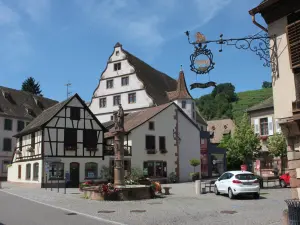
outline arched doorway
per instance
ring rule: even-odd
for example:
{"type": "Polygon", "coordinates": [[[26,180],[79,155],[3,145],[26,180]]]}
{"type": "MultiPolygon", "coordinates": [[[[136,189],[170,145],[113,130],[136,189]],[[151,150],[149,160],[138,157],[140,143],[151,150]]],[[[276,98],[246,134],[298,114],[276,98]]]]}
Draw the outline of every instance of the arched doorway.
{"type": "Polygon", "coordinates": [[[71,162],[70,165],[70,182],[69,186],[72,187],[78,187],[80,182],[80,164],[77,162],[71,162]]]}

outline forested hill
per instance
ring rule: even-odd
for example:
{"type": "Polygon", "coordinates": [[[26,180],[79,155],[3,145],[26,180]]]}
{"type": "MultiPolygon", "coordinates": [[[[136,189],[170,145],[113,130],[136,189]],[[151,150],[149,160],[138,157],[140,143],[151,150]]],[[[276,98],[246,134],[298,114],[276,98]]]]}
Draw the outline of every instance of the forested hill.
{"type": "Polygon", "coordinates": [[[252,106],[259,103],[264,100],[272,96],[272,90],[270,82],[264,82],[261,89],[242,92],[236,93],[235,88],[231,83],[220,84],[215,87],[210,94],[202,96],[198,99],[196,99],[196,103],[202,115],[206,120],[210,120],[230,118],[236,121],[238,121],[246,110],[252,106]]]}

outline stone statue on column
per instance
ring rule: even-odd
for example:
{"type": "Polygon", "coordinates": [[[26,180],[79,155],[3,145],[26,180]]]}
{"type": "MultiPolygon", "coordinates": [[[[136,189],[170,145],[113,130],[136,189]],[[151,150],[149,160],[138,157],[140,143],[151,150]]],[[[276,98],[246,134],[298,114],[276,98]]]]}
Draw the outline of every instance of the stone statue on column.
{"type": "Polygon", "coordinates": [[[115,157],[114,162],[115,160],[114,167],[114,185],[117,186],[123,186],[125,185],[125,181],[124,174],[125,176],[124,169],[124,112],[121,104],[120,103],[118,111],[114,111],[114,127],[115,131],[114,132],[114,149],[115,157]]]}

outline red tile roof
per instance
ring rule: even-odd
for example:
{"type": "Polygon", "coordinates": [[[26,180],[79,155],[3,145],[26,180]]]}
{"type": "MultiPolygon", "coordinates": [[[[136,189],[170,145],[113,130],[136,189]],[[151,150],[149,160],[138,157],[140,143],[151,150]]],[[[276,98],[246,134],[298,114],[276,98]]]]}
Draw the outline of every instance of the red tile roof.
{"type": "MultiPolygon", "coordinates": [[[[165,109],[175,103],[166,103],[168,104],[164,104],[154,107],[148,108],[144,110],[137,112],[132,113],[128,115],[124,118],[124,126],[125,132],[130,132],[130,131],[146,122],[165,109]]],[[[114,128],[113,128],[108,131],[110,132],[105,133],[105,138],[111,137],[113,136],[114,128]]]]}
{"type": "Polygon", "coordinates": [[[178,99],[192,99],[192,97],[189,92],[186,85],[185,79],[184,72],[181,70],[179,74],[179,77],[177,81],[177,88],[176,90],[171,92],[167,92],[168,96],[168,98],[172,101],[178,99]]]}

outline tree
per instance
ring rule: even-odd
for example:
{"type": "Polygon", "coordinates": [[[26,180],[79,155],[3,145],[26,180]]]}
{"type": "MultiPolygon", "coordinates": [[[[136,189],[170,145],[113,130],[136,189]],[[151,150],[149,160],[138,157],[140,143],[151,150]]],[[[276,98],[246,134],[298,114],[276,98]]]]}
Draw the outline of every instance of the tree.
{"type": "Polygon", "coordinates": [[[190,165],[194,167],[194,174],[195,172],[195,168],[200,165],[200,160],[196,159],[191,159],[190,161],[190,165]]]}
{"type": "Polygon", "coordinates": [[[270,82],[264,81],[262,85],[262,88],[272,88],[272,83],[270,82]]]}
{"type": "Polygon", "coordinates": [[[33,94],[42,96],[42,91],[41,91],[39,82],[36,82],[34,78],[32,77],[27,78],[22,84],[22,86],[21,90],[24,91],[29,92],[33,94]]]}
{"type": "Polygon", "coordinates": [[[203,115],[205,119],[210,120],[215,119],[219,119],[232,118],[232,104],[230,103],[237,101],[237,95],[235,92],[235,86],[230,83],[225,83],[217,85],[212,91],[211,94],[205,95],[196,100],[197,105],[201,114],[203,115]]]}
{"type": "Polygon", "coordinates": [[[286,140],[283,134],[281,133],[275,133],[274,135],[269,137],[267,141],[267,144],[268,150],[271,154],[272,155],[276,157],[280,157],[281,161],[281,172],[284,170],[283,159],[286,155],[287,157],[287,147],[286,140]]]}
{"type": "Polygon", "coordinates": [[[258,137],[254,132],[254,130],[249,121],[248,115],[245,113],[239,124],[236,125],[236,127],[235,131],[233,135],[228,137],[224,136],[219,145],[219,146],[227,149],[227,160],[232,160],[231,162],[232,164],[236,164],[238,162],[246,163],[253,159],[258,153],[261,147],[260,145],[260,141],[258,137]]]}

